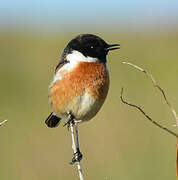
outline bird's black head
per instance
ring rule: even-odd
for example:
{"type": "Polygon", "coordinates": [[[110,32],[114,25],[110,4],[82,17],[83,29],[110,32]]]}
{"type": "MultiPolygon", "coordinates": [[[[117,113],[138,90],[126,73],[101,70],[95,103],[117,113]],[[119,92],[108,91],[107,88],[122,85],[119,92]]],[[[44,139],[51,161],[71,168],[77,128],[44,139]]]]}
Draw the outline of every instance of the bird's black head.
{"type": "Polygon", "coordinates": [[[104,40],[99,37],[95,35],[89,34],[83,34],[79,35],[70,41],[64,51],[65,54],[72,53],[72,51],[78,51],[84,55],[85,57],[89,57],[96,58],[100,61],[104,63],[106,62],[106,57],[108,53],[110,50],[119,49],[120,45],[118,44],[110,44],[112,45],[107,44],[104,40]]]}

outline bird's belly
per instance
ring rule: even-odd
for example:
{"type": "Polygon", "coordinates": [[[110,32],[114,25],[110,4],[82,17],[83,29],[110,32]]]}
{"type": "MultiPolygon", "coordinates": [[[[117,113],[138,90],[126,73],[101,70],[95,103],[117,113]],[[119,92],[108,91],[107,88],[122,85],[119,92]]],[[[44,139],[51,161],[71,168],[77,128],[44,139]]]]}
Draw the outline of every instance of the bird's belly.
{"type": "Polygon", "coordinates": [[[71,110],[77,120],[87,121],[94,117],[101,107],[104,101],[100,101],[91,96],[87,90],[82,96],[75,97],[67,106],[67,108],[69,111],[71,110]]]}
{"type": "Polygon", "coordinates": [[[63,96],[62,98],[60,95],[60,99],[56,98],[54,99],[52,103],[52,107],[55,113],[60,117],[67,118],[68,113],[71,112],[74,116],[76,120],[87,121],[94,117],[96,114],[100,109],[103,104],[105,99],[97,99],[91,96],[89,92],[87,91],[80,95],[70,98],[69,102],[68,100],[67,102],[67,97],[63,96]],[[63,97],[65,100],[65,102],[63,102],[63,97]]]}

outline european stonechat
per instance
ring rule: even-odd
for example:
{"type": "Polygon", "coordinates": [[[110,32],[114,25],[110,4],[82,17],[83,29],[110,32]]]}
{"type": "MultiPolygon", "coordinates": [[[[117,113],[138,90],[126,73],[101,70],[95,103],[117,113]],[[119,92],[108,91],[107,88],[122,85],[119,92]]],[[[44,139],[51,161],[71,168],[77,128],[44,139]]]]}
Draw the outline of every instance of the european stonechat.
{"type": "MultiPolygon", "coordinates": [[[[48,117],[45,122],[48,127],[52,128],[57,127],[60,122],[62,118],[67,119],[66,125],[77,128],[77,123],[87,121],[91,119],[95,116],[102,106],[106,98],[108,92],[109,86],[109,72],[106,63],[106,57],[109,51],[112,50],[119,49],[121,45],[117,44],[109,44],[99,37],[95,35],[89,34],[81,34],[76,37],[69,42],[63,51],[59,62],[55,69],[54,77],[49,87],[49,101],[52,109],[52,113],[48,117]]],[[[82,159],[82,155],[79,148],[78,135],[78,131],[79,130],[75,129],[77,142],[71,164],[78,162],[82,159]]]]}
{"type": "Polygon", "coordinates": [[[95,116],[102,106],[106,98],[108,92],[109,86],[109,72],[107,66],[107,62],[106,57],[109,51],[121,48],[119,44],[109,44],[99,37],[95,35],[89,34],[81,34],[76,37],[69,42],[63,51],[59,62],[55,69],[54,77],[49,87],[49,102],[52,109],[52,113],[48,117],[45,122],[48,127],[52,128],[57,127],[60,122],[61,118],[67,119],[69,114],[69,113],[74,117],[74,121],[78,122],[82,122],[87,121],[91,119],[95,116]]]}

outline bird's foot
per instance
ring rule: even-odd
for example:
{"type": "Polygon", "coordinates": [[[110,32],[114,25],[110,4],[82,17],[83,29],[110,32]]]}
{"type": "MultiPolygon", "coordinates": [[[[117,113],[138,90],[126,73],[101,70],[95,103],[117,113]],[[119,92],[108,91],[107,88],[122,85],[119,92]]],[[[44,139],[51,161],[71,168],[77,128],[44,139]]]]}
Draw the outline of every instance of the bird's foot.
{"type": "Polygon", "coordinates": [[[83,156],[79,149],[77,149],[77,152],[73,154],[73,157],[71,162],[69,163],[72,165],[77,162],[80,162],[81,161],[83,156]]]}
{"type": "Polygon", "coordinates": [[[68,118],[65,124],[63,126],[65,127],[66,125],[69,131],[69,129],[71,124],[74,125],[75,124],[74,117],[71,113],[68,113],[68,118]]]}

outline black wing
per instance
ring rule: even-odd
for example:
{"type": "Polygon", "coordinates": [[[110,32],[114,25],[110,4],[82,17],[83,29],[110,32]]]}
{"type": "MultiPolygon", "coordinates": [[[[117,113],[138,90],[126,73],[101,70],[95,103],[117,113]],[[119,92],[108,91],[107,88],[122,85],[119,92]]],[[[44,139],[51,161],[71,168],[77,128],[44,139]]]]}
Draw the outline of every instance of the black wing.
{"type": "Polygon", "coordinates": [[[61,56],[58,64],[55,69],[55,73],[64,65],[67,63],[69,63],[69,60],[68,62],[66,58],[67,54],[69,54],[71,50],[70,49],[68,46],[63,50],[63,52],[61,56]]]}

